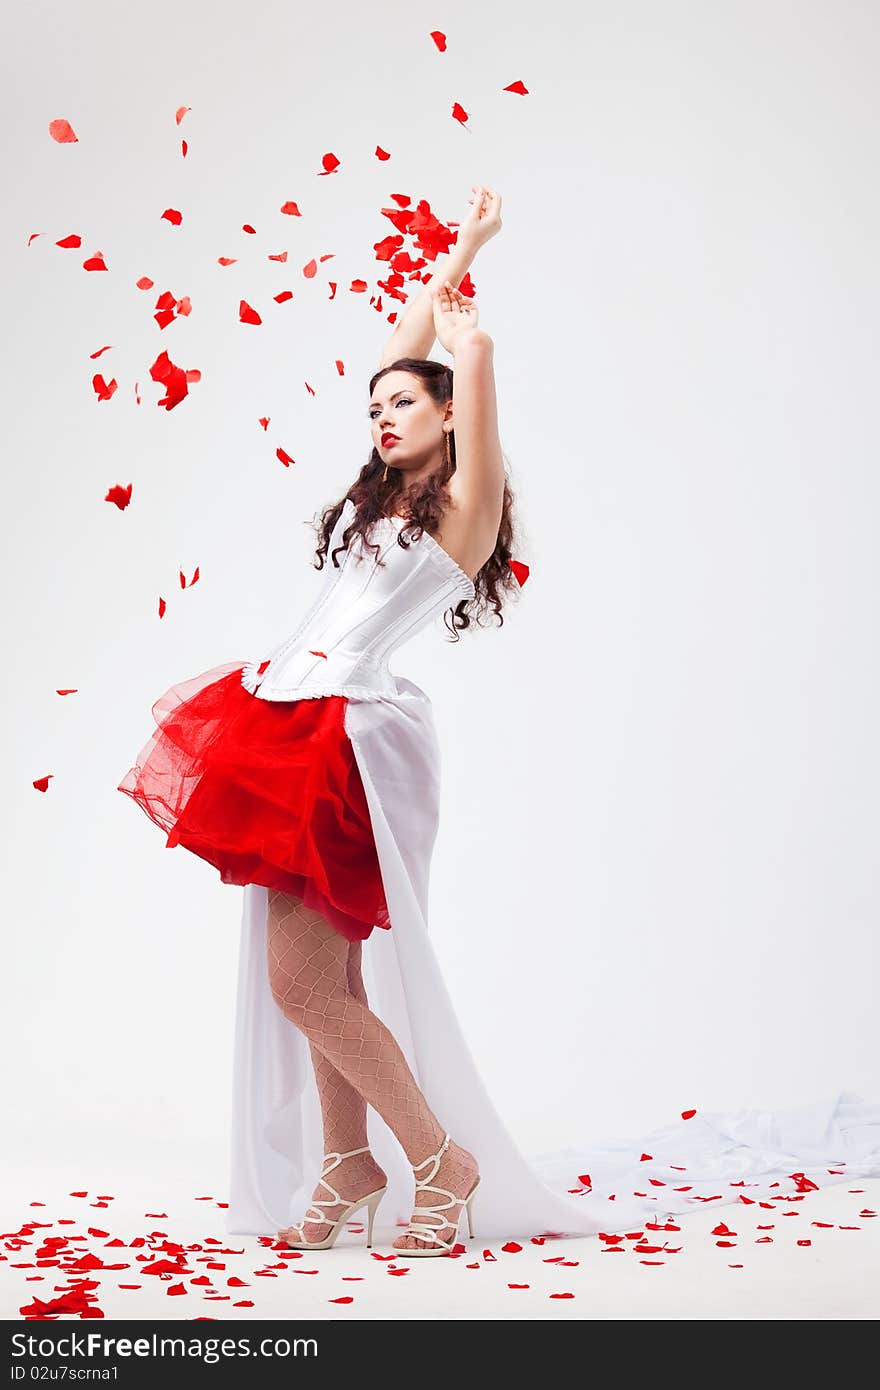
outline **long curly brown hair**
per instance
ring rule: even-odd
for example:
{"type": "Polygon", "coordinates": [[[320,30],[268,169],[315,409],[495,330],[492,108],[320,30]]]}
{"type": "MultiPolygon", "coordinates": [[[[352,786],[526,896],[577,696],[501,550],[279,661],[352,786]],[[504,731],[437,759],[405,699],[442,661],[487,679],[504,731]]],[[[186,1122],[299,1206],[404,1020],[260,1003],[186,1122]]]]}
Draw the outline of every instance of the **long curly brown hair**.
{"type": "MultiPolygon", "coordinates": [[[[326,508],[314,524],[319,535],[315,567],[322,570],[333,529],[348,499],[358,508],[350,525],[343,531],[342,542],[329,557],[337,568],[336,550],[344,550],[356,533],[376,552],[381,548],[369,539],[369,530],[377,519],[397,513],[408,517],[398,536],[398,545],[409,546],[408,534],[416,538],[425,530],[431,533],[438,529],[450,499],[447,484],[456,470],[455,429],[449,435],[449,459],[410,491],[404,487],[405,472],[390,466],[385,480],[385,465],[375,446],[357,478],[342,499],[326,508]]],[[[474,620],[478,626],[491,607],[501,626],[504,621],[501,611],[506,594],[519,592],[520,585],[510,565],[514,537],[513,496],[505,470],[502,514],[494,551],[474,578],[475,596],[447,609],[446,624],[456,642],[459,630],[467,629],[474,620]]],[[[453,398],[453,368],[429,359],[404,358],[398,359],[376,373],[369,382],[370,397],[377,381],[389,371],[402,370],[418,376],[437,405],[444,405],[453,398]]]]}

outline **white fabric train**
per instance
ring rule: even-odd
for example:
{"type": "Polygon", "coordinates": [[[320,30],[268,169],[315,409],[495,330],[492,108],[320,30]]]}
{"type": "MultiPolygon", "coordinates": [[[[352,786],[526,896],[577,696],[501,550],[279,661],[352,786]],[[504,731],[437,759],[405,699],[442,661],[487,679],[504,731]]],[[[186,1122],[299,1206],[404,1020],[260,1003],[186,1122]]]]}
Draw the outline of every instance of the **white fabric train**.
{"type": "MultiPolygon", "coordinates": [[[[473,1207],[475,1240],[630,1231],[665,1220],[745,1177],[752,1198],[798,1171],[820,1184],[880,1174],[880,1109],[846,1094],[792,1111],[706,1115],[639,1138],[583,1144],[528,1159],[518,1150],[487,1092],[455,1012],[428,932],[428,882],[439,812],[440,754],[430,699],[416,684],[387,670],[388,653],[444,609],[474,592],[469,578],[427,532],[405,549],[397,543],[400,518],[386,518],[373,534],[383,544],[378,558],[355,538],[339,569],[329,566],[324,587],[295,632],[277,647],[260,679],[255,661],[242,673],[245,686],[262,699],[289,700],[344,693],[348,698],[345,725],[364,785],[393,929],[375,930],[363,946],[362,969],[370,1007],[392,1030],[440,1123],[478,1158],[483,1179],[473,1207]]],[[[258,884],[244,887],[234,1048],[230,1199],[226,1217],[228,1233],[270,1235],[303,1217],[320,1174],[323,1152],[320,1106],[307,1038],[281,1013],[270,993],[266,955],[268,890],[258,884]]],[[[376,1230],[408,1222],[413,1208],[414,1176],[399,1142],[372,1107],[368,1107],[368,1139],[390,1182],[377,1214],[376,1230]]],[[[330,543],[336,545],[355,508],[347,501],[330,543]]],[[[734,1201],[738,1190],[725,1188],[722,1200],[734,1201]]]]}

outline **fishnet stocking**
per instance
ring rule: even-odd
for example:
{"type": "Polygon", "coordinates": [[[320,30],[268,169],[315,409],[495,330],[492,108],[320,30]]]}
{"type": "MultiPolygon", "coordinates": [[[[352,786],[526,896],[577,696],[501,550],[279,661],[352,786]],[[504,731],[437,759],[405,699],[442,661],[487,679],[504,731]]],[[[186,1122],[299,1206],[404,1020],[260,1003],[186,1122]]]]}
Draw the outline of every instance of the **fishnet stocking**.
{"type": "MultiPolygon", "coordinates": [[[[394,1132],[412,1165],[417,1165],[441,1148],[445,1132],[419,1088],[399,1044],[381,1020],[369,1009],[360,970],[360,943],[352,943],[328,923],[322,915],[291,894],[269,890],[268,963],[270,986],[277,1005],[308,1038],[321,1100],[325,1154],[366,1146],[366,1103],[371,1104],[394,1132]]],[[[369,1153],[344,1159],[327,1179],[348,1202],[372,1192],[385,1181],[385,1174],[369,1153]]],[[[479,1171],[473,1154],[451,1142],[431,1182],[463,1197],[470,1192],[479,1171]]],[[[324,1239],[343,1206],[338,1204],[326,1207],[330,1222],[309,1221],[289,1229],[298,1240],[300,1231],[309,1241],[324,1239]]],[[[445,1201],[433,1192],[417,1193],[413,1224],[421,1224],[418,1207],[445,1201]]],[[[436,1244],[407,1234],[392,1242],[399,1249],[436,1244]]],[[[439,1229],[436,1217],[425,1215],[424,1223],[447,1242],[453,1233],[449,1225],[439,1229]]],[[[312,1197],[327,1201],[331,1193],[319,1182],[312,1197]]],[[[461,1202],[447,1212],[455,1220],[461,1212],[461,1202]]],[[[417,1176],[423,1177],[432,1165],[426,1163],[417,1176]]]]}

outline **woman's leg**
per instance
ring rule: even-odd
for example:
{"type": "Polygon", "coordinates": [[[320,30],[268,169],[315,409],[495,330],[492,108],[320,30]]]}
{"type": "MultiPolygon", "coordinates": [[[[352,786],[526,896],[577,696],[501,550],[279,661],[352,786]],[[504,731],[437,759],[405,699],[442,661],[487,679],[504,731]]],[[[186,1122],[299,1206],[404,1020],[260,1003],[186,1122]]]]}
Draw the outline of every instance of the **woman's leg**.
{"type": "MultiPolygon", "coordinates": [[[[368,1146],[367,1123],[367,1104],[363,1097],[344,1077],[312,1041],[308,1039],[322,1112],[324,1153],[346,1153],[368,1146]]],[[[344,1197],[350,1200],[367,1195],[383,1185],[387,1175],[368,1151],[345,1160],[328,1175],[328,1182],[344,1197]]],[[[328,1204],[331,1195],[326,1186],[319,1181],[312,1195],[312,1201],[320,1200],[328,1218],[325,1222],[309,1220],[299,1226],[306,1240],[314,1242],[324,1240],[342,1208],[342,1203],[328,1204]]],[[[362,941],[349,941],[346,966],[349,993],[366,1005],[367,999],[361,971],[362,941]]]]}
{"type": "MultiPolygon", "coordinates": [[[[414,1167],[440,1148],[445,1132],[419,1088],[399,1044],[384,1024],[349,987],[348,960],[350,942],[320,915],[295,896],[269,890],[268,967],[272,994],[281,1009],[362,1099],[373,1106],[393,1131],[414,1167]]],[[[472,1153],[451,1142],[432,1181],[435,1185],[464,1196],[471,1190],[479,1168],[472,1153]]],[[[335,1188],[352,1198],[362,1193],[345,1187],[347,1167],[357,1160],[344,1160],[329,1178],[335,1188]]],[[[434,1193],[418,1194],[413,1221],[419,1225],[418,1207],[444,1201],[434,1193]]],[[[394,1242],[397,1249],[436,1243],[405,1235],[394,1242]]],[[[426,1217],[424,1223],[444,1241],[450,1238],[450,1227],[438,1228],[437,1218],[426,1217]]],[[[461,1202],[449,1211],[454,1220],[461,1210],[461,1202]]]]}

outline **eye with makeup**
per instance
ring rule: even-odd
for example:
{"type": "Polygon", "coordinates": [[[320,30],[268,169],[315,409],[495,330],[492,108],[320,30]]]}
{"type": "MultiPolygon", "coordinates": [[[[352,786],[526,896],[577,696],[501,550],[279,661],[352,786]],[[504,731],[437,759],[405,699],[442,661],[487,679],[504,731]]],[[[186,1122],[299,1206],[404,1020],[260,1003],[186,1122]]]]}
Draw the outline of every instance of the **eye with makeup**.
{"type": "MultiPolygon", "coordinates": [[[[402,396],[397,403],[398,405],[403,404],[408,404],[412,403],[410,400],[402,396]]],[[[375,409],[370,411],[369,416],[371,420],[375,419],[376,413],[375,409]]]]}

